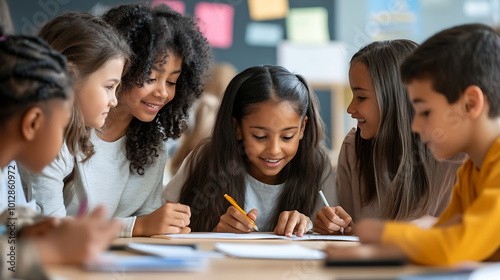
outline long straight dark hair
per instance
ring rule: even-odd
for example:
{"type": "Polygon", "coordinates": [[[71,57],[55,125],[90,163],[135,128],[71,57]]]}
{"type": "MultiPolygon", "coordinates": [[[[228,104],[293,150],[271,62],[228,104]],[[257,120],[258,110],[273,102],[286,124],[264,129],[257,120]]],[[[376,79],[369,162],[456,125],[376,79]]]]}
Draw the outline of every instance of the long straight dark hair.
{"type": "Polygon", "coordinates": [[[365,185],[361,204],[365,206],[377,200],[381,209],[381,217],[387,219],[404,220],[425,213],[430,201],[430,190],[435,174],[434,170],[437,164],[431,153],[420,140],[418,134],[411,131],[411,124],[414,112],[405,87],[401,80],[399,67],[403,60],[417,48],[417,44],[409,40],[376,41],[362,48],[351,58],[351,63],[358,62],[364,63],[368,69],[373,84],[375,89],[380,113],[380,121],[377,136],[371,139],[362,139],[359,128],[356,132],[356,151],[360,174],[360,186],[365,185]],[[384,186],[387,190],[387,197],[380,197],[378,190],[383,187],[382,175],[387,173],[391,181],[389,186],[384,186]]]}
{"type": "Polygon", "coordinates": [[[283,169],[279,175],[280,181],[285,183],[283,192],[279,198],[272,221],[275,226],[281,211],[297,210],[306,215],[310,216],[314,210],[320,186],[325,177],[322,176],[326,166],[329,162],[328,157],[322,145],[324,137],[324,127],[318,112],[317,100],[314,93],[309,89],[304,79],[299,75],[294,75],[283,67],[266,65],[249,68],[239,74],[231,81],[226,90],[219,109],[211,139],[200,145],[194,150],[187,163],[188,177],[181,191],[180,202],[190,206],[192,212],[190,228],[194,231],[212,231],[219,221],[220,216],[224,214],[230,205],[223,197],[225,193],[231,194],[243,208],[245,203],[245,180],[247,160],[242,141],[237,140],[233,124],[233,118],[239,121],[261,103],[271,100],[290,102],[302,119],[308,118],[303,138],[300,142],[296,155],[283,169]]]}

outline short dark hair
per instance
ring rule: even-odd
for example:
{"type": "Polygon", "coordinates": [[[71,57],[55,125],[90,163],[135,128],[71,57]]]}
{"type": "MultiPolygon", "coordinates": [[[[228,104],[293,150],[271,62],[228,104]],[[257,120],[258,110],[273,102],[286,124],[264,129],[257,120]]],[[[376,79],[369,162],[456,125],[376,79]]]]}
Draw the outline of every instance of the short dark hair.
{"type": "Polygon", "coordinates": [[[432,81],[434,90],[444,95],[450,104],[456,102],[468,86],[475,85],[479,87],[485,95],[489,105],[489,117],[495,117],[500,116],[500,35],[490,27],[482,24],[467,24],[454,27],[441,31],[427,40],[410,55],[401,65],[401,73],[403,82],[407,84],[416,79],[428,79],[432,81]]]}

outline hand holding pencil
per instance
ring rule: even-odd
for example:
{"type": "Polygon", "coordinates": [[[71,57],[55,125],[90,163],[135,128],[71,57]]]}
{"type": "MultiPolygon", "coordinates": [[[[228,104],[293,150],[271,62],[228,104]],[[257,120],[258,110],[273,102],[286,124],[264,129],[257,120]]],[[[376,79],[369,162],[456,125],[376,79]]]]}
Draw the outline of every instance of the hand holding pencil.
{"type": "Polygon", "coordinates": [[[251,210],[247,213],[242,209],[238,205],[227,193],[224,197],[233,205],[229,207],[224,215],[221,216],[219,222],[214,230],[216,232],[246,233],[254,231],[258,231],[255,221],[257,218],[258,212],[255,208],[251,210]]]}
{"type": "Polygon", "coordinates": [[[352,222],[352,218],[341,206],[331,207],[329,206],[328,202],[322,192],[320,190],[320,196],[326,206],[317,212],[316,218],[314,222],[313,230],[321,234],[334,234],[338,233],[345,234],[354,234],[353,229],[354,223],[352,222]]]}

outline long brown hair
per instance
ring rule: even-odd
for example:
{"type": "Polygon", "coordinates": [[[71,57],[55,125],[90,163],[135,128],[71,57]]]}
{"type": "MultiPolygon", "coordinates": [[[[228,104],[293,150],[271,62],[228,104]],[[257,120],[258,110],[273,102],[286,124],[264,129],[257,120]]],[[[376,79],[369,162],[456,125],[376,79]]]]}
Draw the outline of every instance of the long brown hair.
{"type": "Polygon", "coordinates": [[[417,44],[409,40],[393,40],[391,41],[378,41],[365,46],[352,57],[351,63],[358,62],[364,63],[368,69],[375,90],[380,112],[380,121],[377,136],[371,139],[362,139],[359,128],[356,133],[356,146],[357,162],[360,172],[360,186],[367,186],[362,192],[362,205],[365,206],[377,200],[381,208],[381,217],[387,219],[403,220],[424,214],[430,202],[431,188],[431,183],[436,175],[434,171],[438,165],[430,152],[420,140],[418,134],[411,131],[411,124],[414,112],[405,87],[401,80],[399,67],[403,60],[417,48],[417,44]],[[380,197],[378,191],[382,187],[388,188],[386,197],[380,197]],[[384,186],[383,177],[387,173],[391,181],[389,186],[384,186]]]}
{"type": "MultiPolygon", "coordinates": [[[[108,24],[99,18],[86,13],[69,12],[53,19],[43,26],[39,33],[39,37],[43,39],[51,45],[51,47],[65,55],[68,61],[70,72],[75,80],[75,87],[78,88],[90,75],[98,70],[112,59],[123,57],[125,61],[125,67],[122,75],[125,74],[129,63],[129,47],[125,40],[108,24]]],[[[93,144],[89,141],[91,128],[85,126],[82,113],[80,109],[76,97],[72,117],[65,136],[66,144],[71,154],[75,156],[79,152],[83,157],[83,161],[88,160],[94,153],[94,149],[93,144]]]]}
{"type": "Polygon", "coordinates": [[[233,127],[233,118],[239,121],[246,115],[250,113],[252,108],[272,98],[280,101],[287,101],[294,105],[295,110],[303,118],[308,118],[303,138],[300,142],[296,155],[283,169],[279,175],[281,182],[285,182],[283,192],[278,199],[276,208],[271,221],[275,226],[279,215],[282,211],[295,210],[309,216],[314,210],[325,167],[329,164],[328,157],[322,145],[324,137],[324,126],[319,116],[317,100],[314,93],[310,91],[305,81],[301,76],[292,74],[283,67],[275,66],[256,66],[248,69],[239,74],[231,81],[226,90],[219,109],[211,139],[194,150],[187,164],[188,176],[181,192],[180,202],[190,206],[192,212],[190,228],[194,231],[212,231],[229,205],[222,195],[226,193],[232,194],[237,201],[244,207],[245,201],[245,186],[246,164],[247,160],[242,141],[237,140],[233,127]]]}

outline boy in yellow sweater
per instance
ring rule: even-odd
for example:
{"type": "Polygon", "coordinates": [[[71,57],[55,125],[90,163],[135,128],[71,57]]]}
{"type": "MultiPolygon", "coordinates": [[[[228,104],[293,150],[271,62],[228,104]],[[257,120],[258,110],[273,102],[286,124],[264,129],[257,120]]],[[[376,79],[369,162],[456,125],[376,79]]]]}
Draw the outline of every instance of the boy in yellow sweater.
{"type": "Polygon", "coordinates": [[[445,159],[462,152],[467,153],[469,158],[458,172],[458,181],[454,187],[451,203],[433,227],[427,230],[419,228],[413,224],[401,222],[384,222],[376,220],[363,220],[357,226],[357,232],[362,243],[380,243],[398,246],[414,262],[427,265],[447,265],[467,260],[482,261],[494,256],[500,246],[500,48],[500,36],[488,26],[477,24],[470,24],[451,28],[438,33],[426,41],[409,56],[401,66],[402,79],[407,84],[409,96],[415,110],[412,128],[433,152],[436,159],[445,159]]]}

